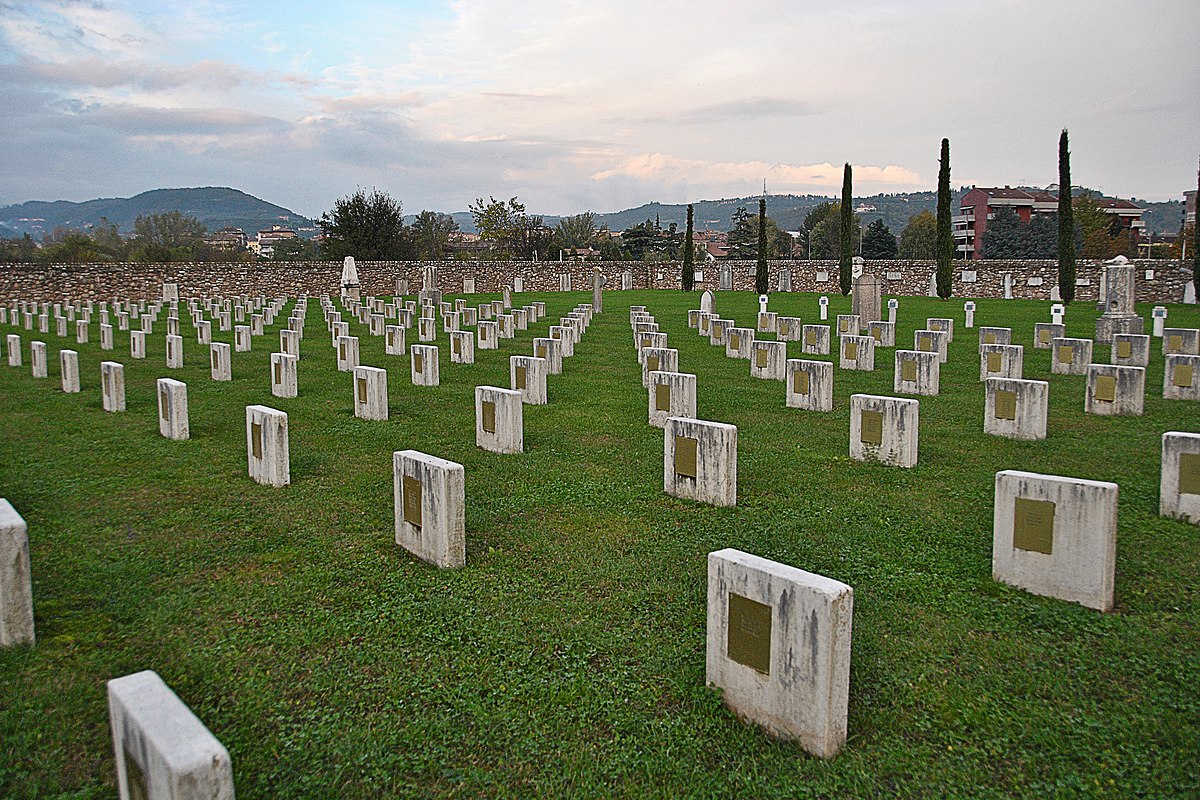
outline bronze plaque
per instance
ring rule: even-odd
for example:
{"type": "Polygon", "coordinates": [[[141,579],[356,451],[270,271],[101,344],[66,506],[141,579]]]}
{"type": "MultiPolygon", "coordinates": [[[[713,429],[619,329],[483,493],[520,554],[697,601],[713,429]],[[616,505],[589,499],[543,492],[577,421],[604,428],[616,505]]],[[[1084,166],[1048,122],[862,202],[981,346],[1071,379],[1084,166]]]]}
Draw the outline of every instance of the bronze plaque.
{"type": "Polygon", "coordinates": [[[1190,365],[1181,365],[1176,365],[1173,375],[1173,382],[1176,387],[1183,388],[1190,388],[1193,382],[1193,367],[1190,365]]]}
{"type": "Polygon", "coordinates": [[[527,369],[523,366],[517,366],[515,369],[515,388],[519,390],[525,390],[527,387],[527,369]]]}
{"type": "Polygon", "coordinates": [[[728,599],[727,656],[734,661],[764,674],[770,674],[772,619],[773,610],[770,606],[730,592],[728,599]]]}
{"type": "Polygon", "coordinates": [[[816,331],[810,330],[805,332],[805,344],[809,346],[815,346],[817,338],[816,335],[816,331]]]}
{"type": "Polygon", "coordinates": [[[986,369],[988,373],[998,373],[1002,371],[1002,354],[997,352],[993,352],[986,355],[986,369]]]}
{"type": "Polygon", "coordinates": [[[847,360],[856,361],[858,356],[858,346],[856,342],[847,341],[844,346],[844,355],[847,360]]]}
{"type": "Polygon", "coordinates": [[[452,350],[455,355],[461,355],[461,341],[459,337],[455,336],[452,340],[452,350]]]}
{"type": "Polygon", "coordinates": [[[1058,350],[1058,362],[1061,364],[1069,364],[1073,362],[1074,347],[1071,345],[1061,345],[1058,350]]]}
{"type": "Polygon", "coordinates": [[[995,334],[991,333],[986,333],[984,336],[984,344],[992,345],[996,343],[996,338],[995,334]]]}
{"type": "Polygon", "coordinates": [[[168,360],[171,360],[173,356],[172,357],[173,350],[172,345],[169,340],[166,345],[167,356],[168,360]]]}
{"type": "MultiPolygon", "coordinates": [[[[560,331],[552,328],[551,331],[551,338],[556,339],[560,339],[560,331]]],[[[643,346],[646,346],[644,342],[643,346]]]]}
{"type": "Polygon", "coordinates": [[[659,383],[655,385],[655,410],[669,412],[670,408],[671,390],[670,384],[664,383],[659,383]]]}
{"type": "Polygon", "coordinates": [[[802,395],[808,395],[810,390],[810,376],[808,372],[803,370],[797,370],[793,372],[793,392],[802,395]]]}
{"type": "Polygon", "coordinates": [[[658,371],[659,369],[659,362],[660,360],[658,356],[646,356],[647,372],[658,371]]]}
{"type": "Polygon", "coordinates": [[[538,358],[544,359],[547,357],[546,352],[547,348],[543,345],[536,348],[538,358]]]}
{"type": "Polygon", "coordinates": [[[1167,353],[1178,353],[1182,348],[1182,335],[1172,335],[1168,337],[1167,353]]]}
{"type": "Polygon", "coordinates": [[[1200,453],[1181,453],[1179,459],[1179,484],[1178,489],[1181,494],[1187,494],[1200,495],[1200,453]]]}
{"type": "Polygon", "coordinates": [[[918,350],[929,352],[933,351],[933,341],[931,336],[922,336],[919,341],[918,350]]]}
{"type": "Polygon", "coordinates": [[[675,441],[675,463],[674,468],[676,475],[697,479],[697,458],[698,440],[690,437],[676,436],[675,441]]]}
{"type": "Polygon", "coordinates": [[[149,790],[147,780],[143,771],[129,752],[126,746],[123,751],[126,779],[126,786],[130,800],[150,800],[149,790]]]}
{"type": "Polygon", "coordinates": [[[344,362],[347,358],[346,351],[346,342],[339,342],[339,359],[344,362]]]}
{"type": "Polygon", "coordinates": [[[864,444],[876,446],[881,446],[882,442],[883,422],[883,412],[862,410],[860,420],[860,441],[864,444]]]}
{"type": "Polygon", "coordinates": [[[642,348],[644,349],[652,346],[652,340],[647,336],[643,336],[642,341],[642,348]]]}
{"type": "Polygon", "coordinates": [[[415,372],[419,373],[423,373],[424,369],[424,359],[422,354],[418,352],[413,352],[413,367],[415,372]]]}
{"type": "Polygon", "coordinates": [[[1039,332],[1039,339],[1040,343],[1045,344],[1049,344],[1051,338],[1049,329],[1041,329],[1039,332]]]}
{"type": "Polygon", "coordinates": [[[359,404],[367,404],[367,381],[365,377],[359,377],[357,380],[357,391],[359,404]]]}
{"type": "Polygon", "coordinates": [[[734,350],[740,350],[740,334],[731,333],[729,337],[729,347],[734,350]]]}
{"type": "Polygon", "coordinates": [[[845,333],[848,327],[848,321],[844,318],[838,320],[839,333],[845,333]]]}
{"type": "Polygon", "coordinates": [[[219,369],[219,361],[218,354],[216,350],[212,350],[211,355],[212,369],[215,370],[219,369]]]}
{"type": "Polygon", "coordinates": [[[496,432],[495,414],[496,415],[495,403],[490,401],[482,401],[481,405],[482,419],[482,428],[485,432],[493,434],[496,432]]]}
{"type": "Polygon", "coordinates": [[[1128,341],[1118,341],[1117,346],[1117,358],[1130,358],[1132,355],[1132,343],[1128,341]]]}
{"type": "Polygon", "coordinates": [[[787,321],[780,321],[778,325],[778,329],[781,336],[787,336],[789,329],[789,325],[787,321]]]}
{"type": "Polygon", "coordinates": [[[402,478],[402,517],[405,522],[419,528],[422,524],[422,486],[418,479],[405,475],[402,478]]]}
{"type": "Polygon", "coordinates": [[[166,421],[168,418],[168,392],[164,390],[159,396],[160,402],[160,412],[162,420],[166,421]]]}
{"type": "Polygon", "coordinates": [[[262,425],[256,422],[251,424],[252,453],[255,459],[260,459],[263,457],[263,440],[262,425]]]}
{"type": "Polygon", "coordinates": [[[708,329],[708,318],[702,317],[699,324],[699,328],[702,333],[706,333],[708,329]]]}
{"type": "Polygon", "coordinates": [[[276,385],[282,384],[282,362],[276,362],[274,366],[274,381],[276,385]]]}
{"type": "Polygon", "coordinates": [[[1097,375],[1094,390],[1093,400],[1110,403],[1115,402],[1116,388],[1116,377],[1109,375],[1097,375]]]}
{"type": "Polygon", "coordinates": [[[994,400],[994,415],[996,419],[1009,420],[1015,420],[1016,412],[1016,391],[996,390],[994,400]]]}
{"type": "Polygon", "coordinates": [[[1054,502],[1017,497],[1014,502],[1014,520],[1013,543],[1014,548],[1046,554],[1052,554],[1055,507],[1054,502]]]}
{"type": "Polygon", "coordinates": [[[877,344],[882,344],[882,331],[877,328],[872,331],[872,335],[874,339],[877,344]]]}
{"type": "Polygon", "coordinates": [[[766,368],[768,364],[768,351],[764,348],[760,348],[756,350],[756,366],[759,368],[766,368]]]}
{"type": "Polygon", "coordinates": [[[917,361],[910,359],[901,360],[901,379],[905,382],[916,382],[918,379],[918,370],[917,361]]]}

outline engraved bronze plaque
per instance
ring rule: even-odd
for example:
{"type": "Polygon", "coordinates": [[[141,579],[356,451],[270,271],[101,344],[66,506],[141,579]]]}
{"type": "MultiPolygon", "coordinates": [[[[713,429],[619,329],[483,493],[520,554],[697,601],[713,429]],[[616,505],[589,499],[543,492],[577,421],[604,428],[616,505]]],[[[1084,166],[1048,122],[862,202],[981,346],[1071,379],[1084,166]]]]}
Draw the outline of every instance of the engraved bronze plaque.
{"type": "Polygon", "coordinates": [[[768,364],[768,351],[764,348],[760,348],[756,350],[756,366],[759,368],[766,368],[768,364]]]}
{"type": "Polygon", "coordinates": [[[282,383],[282,362],[276,362],[274,366],[274,382],[278,385],[282,383]]]}
{"type": "Polygon", "coordinates": [[[1182,348],[1182,335],[1172,335],[1168,337],[1167,352],[1173,354],[1178,353],[1182,348]]]}
{"type": "Polygon", "coordinates": [[[1176,387],[1183,388],[1190,388],[1192,384],[1194,375],[1194,371],[1192,365],[1177,365],[1173,373],[1173,382],[1176,387]]]}
{"type": "Polygon", "coordinates": [[[359,404],[367,404],[367,381],[365,377],[359,377],[356,382],[357,384],[357,392],[359,404]]]}
{"type": "Polygon", "coordinates": [[[160,412],[162,420],[166,421],[168,418],[168,394],[165,390],[159,394],[160,406],[160,412]]]}
{"type": "Polygon", "coordinates": [[[1040,343],[1045,344],[1049,344],[1051,338],[1049,329],[1041,329],[1039,332],[1039,339],[1040,343]]]}
{"type": "Polygon", "coordinates": [[[339,356],[340,360],[344,362],[347,358],[346,351],[346,343],[342,341],[339,345],[339,356]]]}
{"type": "Polygon", "coordinates": [[[252,453],[255,459],[261,459],[263,456],[263,438],[262,425],[256,422],[251,424],[251,431],[252,453]]]}
{"type": "Polygon", "coordinates": [[[1014,501],[1014,516],[1013,547],[1019,549],[1052,555],[1055,506],[1054,502],[1017,497],[1014,501]]]}
{"type": "MultiPolygon", "coordinates": [[[[553,329],[551,331],[551,338],[556,339],[560,339],[560,331],[553,329]]],[[[643,346],[647,346],[645,342],[643,342],[643,346]]]]}
{"type": "Polygon", "coordinates": [[[809,346],[815,346],[817,339],[816,335],[816,331],[810,330],[805,332],[805,344],[809,346]]]}
{"type": "Polygon", "coordinates": [[[1058,350],[1058,361],[1062,364],[1069,364],[1073,362],[1074,347],[1071,345],[1061,345],[1058,350]]]}
{"type": "Polygon", "coordinates": [[[461,355],[461,342],[459,337],[453,337],[452,344],[452,352],[456,355],[461,355]]]}
{"type": "Polygon", "coordinates": [[[872,335],[874,339],[877,344],[882,344],[882,331],[877,328],[872,331],[872,335]]]}
{"type": "Polygon", "coordinates": [[[793,392],[802,395],[808,395],[810,390],[810,377],[809,373],[803,370],[796,370],[793,374],[793,392]]]}
{"type": "Polygon", "coordinates": [[[701,317],[699,328],[702,333],[706,333],[708,330],[708,319],[701,317]]]}
{"type": "Polygon", "coordinates": [[[525,390],[527,387],[527,371],[525,366],[517,366],[515,369],[515,388],[519,390],[525,390]]]}
{"type": "Polygon", "coordinates": [[[918,370],[917,361],[910,359],[901,360],[901,379],[905,382],[916,382],[918,379],[918,370]]]}
{"type": "Polygon", "coordinates": [[[413,367],[415,372],[420,373],[424,373],[424,358],[422,354],[418,352],[413,352],[413,367]]]}
{"type": "Polygon", "coordinates": [[[642,348],[644,349],[652,346],[652,340],[647,336],[643,336],[642,341],[642,348]]]}
{"type": "Polygon", "coordinates": [[[984,336],[984,344],[992,345],[996,343],[996,338],[995,334],[991,333],[986,333],[984,336]]]}
{"type": "Polygon", "coordinates": [[[215,370],[219,369],[219,360],[218,355],[216,350],[212,350],[211,355],[212,369],[215,370]]]}
{"type": "Polygon", "coordinates": [[[547,358],[546,352],[547,348],[543,345],[537,347],[537,357],[543,359],[547,358]]]}
{"type": "Polygon", "coordinates": [[[770,674],[772,619],[772,606],[729,592],[728,598],[727,655],[730,659],[763,674],[770,674]]]}
{"type": "Polygon", "coordinates": [[[646,362],[647,364],[647,371],[650,372],[659,370],[659,362],[660,360],[658,356],[647,356],[646,362]]]}
{"type": "Polygon", "coordinates": [[[1109,375],[1097,375],[1094,390],[1093,400],[1110,403],[1115,402],[1116,388],[1116,377],[1109,375]]]}
{"type": "Polygon", "coordinates": [[[844,346],[844,354],[846,359],[852,361],[856,361],[858,356],[858,345],[854,342],[847,341],[844,346]]]}
{"type": "Polygon", "coordinates": [[[418,479],[405,475],[402,479],[402,517],[405,522],[417,527],[422,527],[422,486],[418,479]]]}
{"type": "Polygon", "coordinates": [[[860,421],[860,440],[862,444],[877,446],[882,445],[883,417],[882,412],[862,410],[860,421]]]}
{"type": "Polygon", "coordinates": [[[839,329],[839,333],[845,333],[848,327],[848,321],[845,319],[839,319],[838,325],[839,329]]]}
{"type": "Polygon", "coordinates": [[[1009,420],[1015,420],[1016,410],[1016,391],[998,390],[995,392],[994,405],[994,415],[996,419],[1009,420]]]}
{"type": "Polygon", "coordinates": [[[129,752],[126,746],[123,753],[126,777],[126,786],[130,800],[150,800],[149,790],[147,780],[143,771],[129,752]]]}
{"type": "Polygon", "coordinates": [[[933,341],[931,336],[922,336],[919,340],[918,350],[929,352],[933,351],[933,341]]]}
{"type": "Polygon", "coordinates": [[[789,325],[787,321],[780,321],[778,325],[778,329],[781,336],[787,336],[789,329],[789,325]]]}
{"type": "Polygon", "coordinates": [[[482,401],[481,405],[482,421],[482,428],[485,432],[493,434],[496,432],[496,425],[495,418],[496,414],[495,403],[490,401],[482,401]]]}
{"type": "Polygon", "coordinates": [[[172,359],[173,348],[171,343],[172,342],[168,341],[166,347],[168,360],[172,359]]]}
{"type": "Polygon", "coordinates": [[[671,388],[669,384],[664,383],[660,383],[655,385],[655,411],[670,411],[671,388]]]}
{"type": "Polygon", "coordinates": [[[1181,494],[1187,494],[1200,495],[1200,453],[1181,453],[1179,459],[1179,484],[1178,489],[1181,494]]]}
{"type": "Polygon", "coordinates": [[[1128,341],[1119,341],[1117,344],[1117,354],[1118,358],[1130,358],[1132,355],[1132,343],[1128,341]]]}
{"type": "Polygon", "coordinates": [[[986,355],[986,369],[988,373],[998,373],[1002,371],[1002,354],[997,352],[993,352],[986,355]]]}
{"type": "Polygon", "coordinates": [[[676,475],[697,479],[697,460],[698,440],[690,437],[675,436],[675,461],[674,468],[676,475]]]}
{"type": "Polygon", "coordinates": [[[740,334],[731,333],[729,337],[729,347],[734,350],[740,349],[740,334]]]}

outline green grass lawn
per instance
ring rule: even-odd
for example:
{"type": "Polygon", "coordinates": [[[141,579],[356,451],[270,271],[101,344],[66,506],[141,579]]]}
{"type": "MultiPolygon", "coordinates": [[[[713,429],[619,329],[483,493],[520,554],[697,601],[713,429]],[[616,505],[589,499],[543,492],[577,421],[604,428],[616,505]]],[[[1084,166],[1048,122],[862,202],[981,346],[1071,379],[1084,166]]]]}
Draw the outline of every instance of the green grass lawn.
{"type": "MultiPolygon", "coordinates": [[[[1200,794],[1200,527],[1158,517],[1160,437],[1166,430],[1200,431],[1200,403],[1163,401],[1161,342],[1153,340],[1144,417],[1108,418],[1083,414],[1084,377],[1049,375],[1049,350],[1033,350],[1033,323],[1049,320],[1048,302],[979,300],[976,324],[1013,327],[1013,343],[1025,345],[1025,377],[1051,383],[1048,440],[1022,443],[984,435],[976,331],[963,329],[962,301],[901,297],[896,344],[907,350],[928,316],[953,316],[957,327],[937,398],[920,397],[920,465],[910,470],[848,460],[849,395],[892,394],[893,350],[877,350],[875,372],[835,372],[835,410],[826,414],[785,408],[783,383],[759,380],[685,325],[696,294],[613,291],[561,376],[550,376],[548,407],[524,407],[525,454],[501,457],[474,447],[474,386],[508,386],[508,356],[531,353],[531,341],[590,294],[517,294],[517,304],[545,300],[548,316],[469,366],[450,364],[447,336],[441,332],[441,386],[412,387],[407,356],[385,356],[383,340],[353,320],[363,364],[389,368],[390,421],[368,422],[353,417],[351,377],[339,371],[317,299],[310,299],[296,400],[271,397],[267,368],[286,314],[247,353],[233,353],[233,382],[210,381],[207,352],[184,319],[186,369],[165,369],[165,310],[140,362],[129,359],[129,332],[116,331],[116,350],[102,353],[94,315],[90,345],[3,325],[23,338],[25,367],[0,366],[0,493],[28,520],[38,644],[0,652],[0,797],[112,798],[115,777],[105,697],[108,678],[155,669],[231,752],[238,798],[578,796],[865,797],[1195,797],[1200,794]],[[730,546],[845,582],[855,589],[848,742],[838,758],[823,762],[736,721],[705,682],[706,553],[730,546]],[[991,580],[993,474],[1005,468],[1116,482],[1120,487],[1115,610],[1107,614],[1022,592],[991,580]],[[698,374],[698,415],[739,427],[738,507],[719,510],[662,493],[662,431],[650,426],[628,319],[630,304],[645,304],[680,352],[680,370],[698,374]],[[441,572],[400,550],[393,541],[392,451],[411,448],[461,463],[466,469],[467,567],[441,572]],[[292,486],[277,490],[255,484],[246,475],[244,407],[258,402],[289,413],[292,486]],[[192,440],[174,443],[158,435],[154,381],[175,377],[187,383],[192,440]],[[126,364],[127,413],[101,411],[98,363],[111,359],[126,364]],[[79,349],[83,393],[60,393],[57,351],[79,349]],[[28,342],[49,343],[50,379],[30,377],[28,342]]],[[[778,294],[771,310],[818,323],[816,295],[778,294]]],[[[753,327],[756,295],[719,293],[719,314],[753,327]]],[[[1096,306],[1079,302],[1067,310],[1068,336],[1092,337],[1096,306]]],[[[1200,307],[1170,306],[1169,325],[1200,328],[1200,307]]],[[[850,300],[830,298],[830,325],[850,300]]]]}

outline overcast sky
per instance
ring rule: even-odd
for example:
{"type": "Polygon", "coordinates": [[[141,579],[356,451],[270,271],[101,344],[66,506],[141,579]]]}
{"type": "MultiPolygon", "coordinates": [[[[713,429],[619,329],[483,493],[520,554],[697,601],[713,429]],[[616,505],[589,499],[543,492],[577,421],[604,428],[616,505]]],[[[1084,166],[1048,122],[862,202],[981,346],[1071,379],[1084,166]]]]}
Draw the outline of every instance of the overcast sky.
{"type": "Polygon", "coordinates": [[[127,196],[158,187],[231,186],[308,215],[318,215],[357,187],[386,189],[410,211],[463,211],[477,196],[520,197],[532,212],[554,214],[617,210],[651,201],[674,203],[756,194],[766,180],[770,193],[838,193],[843,161],[854,164],[855,195],[935,189],[940,138],[950,138],[954,186],[1056,183],[1057,139],[1063,126],[1070,130],[1073,182],[1127,197],[1174,200],[1195,187],[1200,128],[1197,49],[1199,0],[914,0],[682,2],[536,0],[239,2],[11,2],[0,0],[0,202],[127,196]]]}

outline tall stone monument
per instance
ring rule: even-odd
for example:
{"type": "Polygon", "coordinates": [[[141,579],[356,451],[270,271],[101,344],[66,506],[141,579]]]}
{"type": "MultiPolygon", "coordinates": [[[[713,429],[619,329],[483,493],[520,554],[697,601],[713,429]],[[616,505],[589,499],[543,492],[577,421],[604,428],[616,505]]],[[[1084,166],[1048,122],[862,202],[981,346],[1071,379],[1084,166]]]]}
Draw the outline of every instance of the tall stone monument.
{"type": "Polygon", "coordinates": [[[594,267],[592,281],[593,298],[592,301],[592,309],[594,313],[599,313],[603,311],[603,301],[602,292],[603,286],[607,283],[607,279],[602,273],[599,267],[594,267]]]}
{"type": "Polygon", "coordinates": [[[436,265],[428,265],[422,268],[422,289],[419,293],[418,298],[418,304],[422,306],[430,304],[436,306],[441,302],[442,294],[438,287],[438,273],[436,265]]]}
{"type": "Polygon", "coordinates": [[[360,299],[360,285],[357,270],[353,256],[347,256],[344,260],[341,281],[341,296],[344,298],[352,298],[356,300],[360,299]]]}
{"type": "Polygon", "coordinates": [[[881,292],[882,286],[878,276],[872,273],[862,273],[854,281],[852,295],[852,315],[857,315],[859,331],[866,330],[870,322],[882,320],[881,292]]]}
{"type": "Polygon", "coordinates": [[[1144,320],[1135,314],[1135,282],[1134,268],[1124,256],[1118,256],[1105,264],[1104,270],[1103,293],[1102,297],[1104,312],[1096,321],[1094,338],[1097,343],[1110,344],[1114,333],[1133,334],[1143,334],[1144,320]]]}

